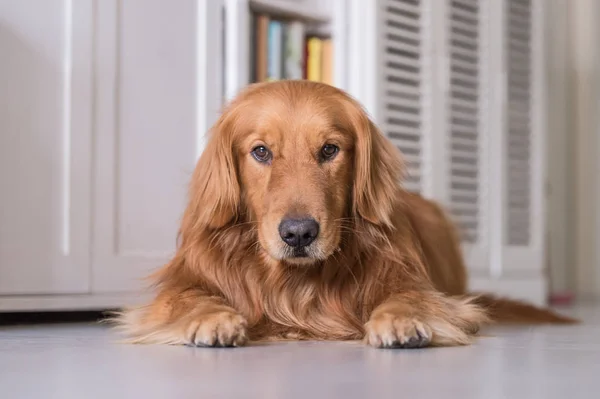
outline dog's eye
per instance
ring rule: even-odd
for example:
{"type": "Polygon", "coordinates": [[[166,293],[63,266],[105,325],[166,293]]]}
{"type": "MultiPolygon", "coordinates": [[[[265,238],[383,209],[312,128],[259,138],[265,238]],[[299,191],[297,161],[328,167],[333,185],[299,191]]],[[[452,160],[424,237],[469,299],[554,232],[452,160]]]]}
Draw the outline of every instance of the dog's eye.
{"type": "Polygon", "coordinates": [[[253,148],[251,153],[254,158],[258,161],[262,163],[266,163],[272,160],[272,154],[270,151],[267,147],[261,145],[254,148],[253,148]]]}
{"type": "Polygon", "coordinates": [[[337,146],[331,144],[327,144],[322,147],[321,152],[321,156],[324,161],[330,160],[334,158],[337,153],[338,153],[339,149],[337,146]]]}

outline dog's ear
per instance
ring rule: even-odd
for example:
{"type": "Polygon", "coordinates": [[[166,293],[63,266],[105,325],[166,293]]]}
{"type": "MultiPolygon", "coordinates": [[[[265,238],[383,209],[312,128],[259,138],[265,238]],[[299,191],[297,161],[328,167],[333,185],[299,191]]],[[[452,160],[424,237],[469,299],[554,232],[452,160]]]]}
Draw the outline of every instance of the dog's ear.
{"type": "Polygon", "coordinates": [[[378,225],[392,226],[391,216],[393,211],[394,204],[398,199],[403,168],[403,164],[399,151],[380,131],[358,104],[355,104],[351,117],[356,136],[354,165],[355,171],[353,193],[353,209],[355,214],[372,223],[378,225]]]}
{"type": "Polygon", "coordinates": [[[240,187],[237,174],[232,137],[233,121],[226,111],[210,131],[208,142],[196,166],[191,182],[189,203],[184,215],[182,234],[188,229],[218,229],[235,220],[238,216],[240,209],[240,187]]]}

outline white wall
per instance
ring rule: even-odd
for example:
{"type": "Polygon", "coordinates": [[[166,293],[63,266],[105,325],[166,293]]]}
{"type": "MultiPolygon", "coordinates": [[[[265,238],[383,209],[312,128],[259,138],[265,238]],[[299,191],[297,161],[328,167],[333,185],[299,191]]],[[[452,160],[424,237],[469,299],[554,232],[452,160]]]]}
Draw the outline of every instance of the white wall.
{"type": "Polygon", "coordinates": [[[572,290],[579,298],[600,297],[600,165],[599,114],[600,96],[600,62],[598,46],[600,35],[600,3],[596,0],[550,0],[550,14],[547,22],[548,48],[549,118],[548,177],[549,263],[551,275],[551,289],[556,292],[572,290]]]}
{"type": "Polygon", "coordinates": [[[598,108],[600,97],[598,82],[600,70],[598,54],[598,44],[600,16],[600,3],[595,0],[576,0],[571,3],[570,21],[572,29],[572,40],[570,46],[572,50],[572,96],[571,107],[573,122],[571,126],[575,142],[575,209],[576,227],[574,233],[575,242],[576,290],[580,296],[600,296],[600,243],[599,202],[600,178],[598,157],[600,153],[598,134],[598,108]]]}
{"type": "Polygon", "coordinates": [[[570,77],[571,67],[569,22],[570,0],[548,0],[548,9],[545,30],[548,39],[546,43],[548,98],[548,110],[547,187],[547,260],[547,264],[550,273],[549,280],[551,293],[573,292],[575,284],[574,245],[575,241],[573,235],[575,216],[573,212],[575,183],[572,177],[575,171],[573,133],[571,128],[570,95],[570,77]]]}

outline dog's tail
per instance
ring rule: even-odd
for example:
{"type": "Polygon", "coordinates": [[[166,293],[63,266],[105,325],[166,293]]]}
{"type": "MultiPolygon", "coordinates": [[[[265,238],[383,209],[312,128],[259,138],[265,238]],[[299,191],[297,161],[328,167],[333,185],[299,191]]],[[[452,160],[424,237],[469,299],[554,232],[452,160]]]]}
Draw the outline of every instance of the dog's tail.
{"type": "Polygon", "coordinates": [[[480,294],[478,293],[474,295],[473,303],[479,305],[487,311],[488,315],[493,322],[500,323],[531,324],[574,324],[579,323],[579,320],[559,314],[549,309],[537,307],[533,305],[520,301],[497,297],[490,294],[480,294]]]}

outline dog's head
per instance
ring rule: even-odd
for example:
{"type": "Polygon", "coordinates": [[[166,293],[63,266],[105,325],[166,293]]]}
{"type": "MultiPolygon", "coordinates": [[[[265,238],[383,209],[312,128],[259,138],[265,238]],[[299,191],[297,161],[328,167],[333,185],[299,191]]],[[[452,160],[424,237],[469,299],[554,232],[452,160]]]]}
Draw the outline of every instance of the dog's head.
{"type": "Polygon", "coordinates": [[[400,158],[394,146],[384,138],[359,105],[342,91],[327,85],[304,81],[283,81],[253,85],[242,93],[230,104],[214,127],[206,148],[197,166],[192,183],[191,199],[182,231],[184,236],[187,229],[224,230],[237,223],[245,223],[255,228],[262,250],[273,259],[293,264],[311,264],[326,259],[339,248],[343,231],[353,221],[359,220],[381,226],[390,226],[393,203],[396,199],[401,168],[400,158]]]}

